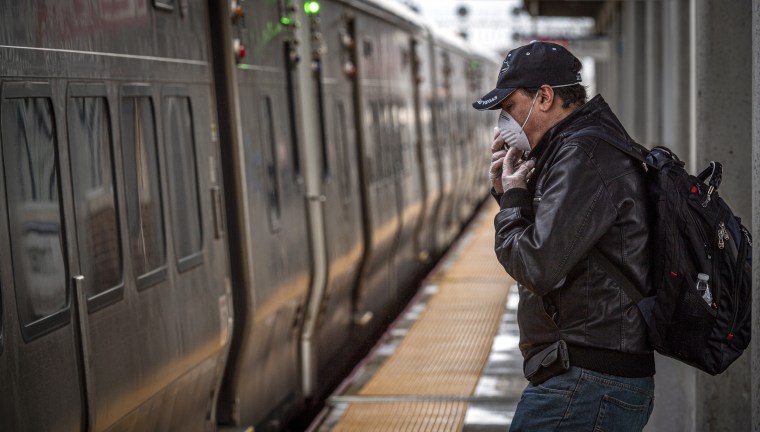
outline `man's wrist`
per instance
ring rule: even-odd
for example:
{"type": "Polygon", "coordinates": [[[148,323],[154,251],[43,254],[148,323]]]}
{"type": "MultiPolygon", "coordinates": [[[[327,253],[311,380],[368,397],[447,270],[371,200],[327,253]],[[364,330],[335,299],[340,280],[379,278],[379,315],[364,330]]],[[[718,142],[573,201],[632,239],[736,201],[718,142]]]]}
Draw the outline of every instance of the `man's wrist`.
{"type": "Polygon", "coordinates": [[[505,191],[501,196],[499,200],[501,208],[526,207],[531,205],[531,197],[529,192],[526,188],[518,187],[514,187],[505,191]]]}

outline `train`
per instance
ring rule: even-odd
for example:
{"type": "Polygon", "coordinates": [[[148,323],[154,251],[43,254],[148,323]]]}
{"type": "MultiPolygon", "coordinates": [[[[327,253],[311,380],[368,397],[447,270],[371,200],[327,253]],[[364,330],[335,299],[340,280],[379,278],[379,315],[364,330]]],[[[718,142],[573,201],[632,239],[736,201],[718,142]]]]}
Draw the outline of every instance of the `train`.
{"type": "Polygon", "coordinates": [[[498,56],[438,28],[392,0],[54,0],[2,1],[0,36],[0,430],[207,430],[254,427],[258,431],[285,430],[306,412],[313,412],[360,360],[414,294],[417,283],[446,250],[488,194],[489,146],[495,119],[475,112],[468,104],[490,88],[501,64],[498,56]]]}

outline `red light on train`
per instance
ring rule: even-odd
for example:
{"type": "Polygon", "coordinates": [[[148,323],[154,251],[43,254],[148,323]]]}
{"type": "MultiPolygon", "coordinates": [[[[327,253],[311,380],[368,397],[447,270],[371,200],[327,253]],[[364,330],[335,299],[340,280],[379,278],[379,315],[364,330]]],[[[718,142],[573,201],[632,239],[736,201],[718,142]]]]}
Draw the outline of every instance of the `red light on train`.
{"type": "Polygon", "coordinates": [[[245,45],[241,43],[239,39],[238,40],[237,38],[233,40],[233,53],[235,54],[237,61],[239,61],[246,56],[246,49],[245,45]]]}

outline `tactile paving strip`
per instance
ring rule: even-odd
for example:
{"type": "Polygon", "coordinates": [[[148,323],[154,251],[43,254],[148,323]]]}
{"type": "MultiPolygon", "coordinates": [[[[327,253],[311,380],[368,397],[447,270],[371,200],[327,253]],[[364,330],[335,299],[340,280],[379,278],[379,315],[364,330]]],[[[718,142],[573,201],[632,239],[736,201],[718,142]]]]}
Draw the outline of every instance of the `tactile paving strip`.
{"type": "Polygon", "coordinates": [[[429,302],[426,309],[401,342],[397,349],[359,393],[365,395],[470,395],[475,388],[483,366],[488,356],[506,299],[507,288],[474,282],[464,283],[450,283],[443,281],[440,286],[440,290],[429,302]]]}
{"type": "Polygon", "coordinates": [[[333,431],[455,431],[461,429],[467,407],[466,399],[472,395],[490,351],[504,308],[511,281],[493,256],[493,216],[497,209],[488,205],[481,213],[464,245],[459,248],[450,267],[434,277],[439,291],[430,299],[420,317],[412,326],[392,355],[357,394],[358,398],[365,397],[366,401],[352,402],[333,431]],[[380,396],[388,398],[379,402],[374,396],[380,396]]]}
{"type": "Polygon", "coordinates": [[[420,401],[412,402],[370,403],[352,404],[348,409],[343,419],[332,431],[338,432],[357,431],[377,432],[382,431],[431,431],[452,432],[460,430],[465,414],[467,403],[459,401],[437,401],[433,402],[420,401]]]}

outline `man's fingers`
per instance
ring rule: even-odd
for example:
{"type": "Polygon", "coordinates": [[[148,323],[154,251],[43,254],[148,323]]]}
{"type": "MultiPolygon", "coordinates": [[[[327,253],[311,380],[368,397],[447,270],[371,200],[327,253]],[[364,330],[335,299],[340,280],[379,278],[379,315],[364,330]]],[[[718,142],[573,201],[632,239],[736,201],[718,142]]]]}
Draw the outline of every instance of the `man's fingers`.
{"type": "Polygon", "coordinates": [[[511,175],[514,174],[516,169],[522,162],[520,158],[524,152],[515,147],[511,147],[507,153],[505,159],[507,163],[504,163],[504,170],[507,175],[511,175]]]}
{"type": "Polygon", "coordinates": [[[531,171],[534,167],[536,162],[532,159],[528,161],[521,164],[520,165],[516,170],[514,174],[516,176],[523,177],[527,179],[531,171]]]}
{"type": "Polygon", "coordinates": [[[504,150],[499,150],[501,151],[494,152],[492,155],[492,162],[498,160],[498,159],[502,159],[506,156],[507,152],[504,150]]]}
{"type": "Polygon", "coordinates": [[[507,164],[510,165],[516,165],[518,161],[519,161],[523,154],[523,151],[515,147],[510,147],[509,151],[507,153],[506,158],[509,163],[507,164]]]}
{"type": "Polygon", "coordinates": [[[532,177],[535,171],[536,170],[532,169],[527,173],[526,178],[526,180],[530,180],[532,177]]]}
{"type": "Polygon", "coordinates": [[[504,159],[503,158],[499,158],[491,163],[489,170],[489,176],[492,180],[493,179],[500,177],[502,174],[503,161],[504,159]]]}
{"type": "Polygon", "coordinates": [[[504,138],[499,137],[495,137],[491,147],[492,152],[495,152],[503,150],[504,148],[505,143],[503,139],[504,138]]]}
{"type": "Polygon", "coordinates": [[[501,150],[503,149],[505,144],[504,139],[500,136],[500,132],[498,127],[494,127],[494,133],[493,140],[491,148],[492,152],[496,152],[501,150]]]}

